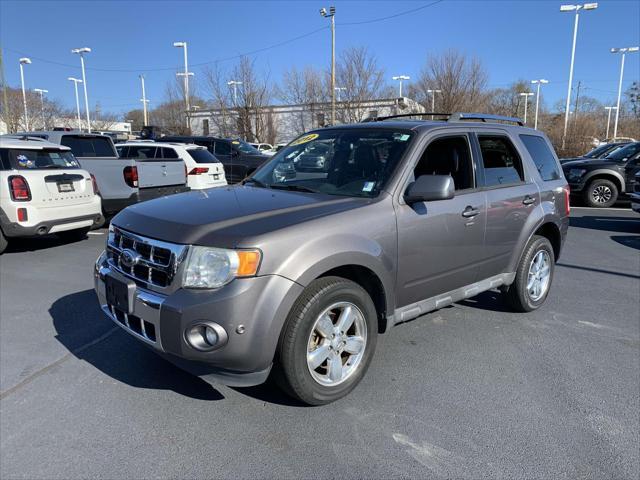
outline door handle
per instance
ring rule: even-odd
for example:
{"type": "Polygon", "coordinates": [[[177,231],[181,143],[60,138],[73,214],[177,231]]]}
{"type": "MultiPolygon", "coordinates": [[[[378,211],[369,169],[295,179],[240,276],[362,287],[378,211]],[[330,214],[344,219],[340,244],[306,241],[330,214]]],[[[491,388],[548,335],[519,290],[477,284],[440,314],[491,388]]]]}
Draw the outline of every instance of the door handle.
{"type": "Polygon", "coordinates": [[[473,206],[467,206],[463,212],[462,211],[462,216],[466,218],[471,218],[477,216],[480,212],[480,210],[472,207],[473,206]]]}
{"type": "Polygon", "coordinates": [[[523,199],[522,203],[525,205],[530,205],[534,203],[535,202],[535,198],[531,196],[528,195],[523,199]]]}

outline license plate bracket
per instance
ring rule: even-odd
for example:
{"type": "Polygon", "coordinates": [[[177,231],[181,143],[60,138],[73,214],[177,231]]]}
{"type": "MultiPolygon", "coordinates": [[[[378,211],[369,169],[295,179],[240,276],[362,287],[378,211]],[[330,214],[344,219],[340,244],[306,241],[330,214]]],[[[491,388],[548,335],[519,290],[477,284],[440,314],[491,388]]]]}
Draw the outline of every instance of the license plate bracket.
{"type": "Polygon", "coordinates": [[[64,193],[73,192],[75,191],[73,183],[63,182],[58,182],[57,185],[59,193],[64,193]]]}
{"type": "Polygon", "coordinates": [[[109,274],[105,275],[105,290],[107,302],[110,305],[128,314],[133,314],[134,297],[136,287],[134,282],[127,281],[123,281],[109,274]]]}

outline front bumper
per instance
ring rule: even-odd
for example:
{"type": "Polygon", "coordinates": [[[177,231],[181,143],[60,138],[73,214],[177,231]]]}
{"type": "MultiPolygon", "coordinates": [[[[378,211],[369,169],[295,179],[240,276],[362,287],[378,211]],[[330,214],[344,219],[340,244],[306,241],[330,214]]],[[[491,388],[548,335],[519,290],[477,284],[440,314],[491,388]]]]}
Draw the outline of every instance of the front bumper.
{"type": "Polygon", "coordinates": [[[217,290],[198,290],[180,289],[166,296],[141,288],[101,256],[96,264],[94,275],[95,289],[103,312],[123,329],[177,366],[209,382],[237,386],[256,385],[265,382],[271,368],[282,326],[294,302],[302,291],[303,287],[292,281],[280,276],[272,275],[234,280],[229,284],[217,290]],[[228,338],[225,344],[214,350],[206,352],[199,351],[190,346],[185,339],[185,330],[193,325],[204,321],[214,322],[224,328],[228,338]],[[130,292],[130,313],[125,313],[107,304],[105,281],[107,274],[127,284],[130,292]]]}

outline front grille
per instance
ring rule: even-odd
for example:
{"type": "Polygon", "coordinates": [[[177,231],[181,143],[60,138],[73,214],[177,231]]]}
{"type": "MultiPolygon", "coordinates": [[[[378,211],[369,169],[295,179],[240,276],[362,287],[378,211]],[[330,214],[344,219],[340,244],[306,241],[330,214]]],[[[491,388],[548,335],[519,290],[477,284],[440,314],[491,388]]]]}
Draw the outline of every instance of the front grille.
{"type": "Polygon", "coordinates": [[[187,246],[168,243],[141,236],[113,227],[107,242],[107,252],[110,264],[116,269],[125,275],[133,279],[141,287],[163,291],[171,286],[179,267],[187,252],[187,246]],[[123,259],[123,254],[126,250],[129,259],[136,258],[133,262],[127,261],[127,258],[123,259]]]}
{"type": "Polygon", "coordinates": [[[151,323],[144,320],[134,315],[126,313],[112,306],[110,306],[111,313],[116,320],[121,324],[138,335],[152,342],[156,343],[156,335],[155,326],[151,323]]]}

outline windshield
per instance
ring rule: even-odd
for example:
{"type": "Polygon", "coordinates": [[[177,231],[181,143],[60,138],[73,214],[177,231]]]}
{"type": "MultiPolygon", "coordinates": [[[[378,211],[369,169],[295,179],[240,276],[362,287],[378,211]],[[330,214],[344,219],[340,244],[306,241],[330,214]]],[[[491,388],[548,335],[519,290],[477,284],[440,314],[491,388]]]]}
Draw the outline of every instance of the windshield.
{"type": "Polygon", "coordinates": [[[624,162],[640,151],[640,141],[635,143],[629,144],[622,148],[616,150],[606,156],[605,159],[607,160],[619,162],[624,162]]]}
{"type": "Polygon", "coordinates": [[[219,163],[219,160],[205,148],[192,148],[187,150],[187,152],[193,160],[197,163],[219,163]]]}
{"type": "Polygon", "coordinates": [[[252,176],[245,182],[259,187],[294,190],[346,196],[375,197],[388,181],[407,148],[413,135],[411,131],[398,131],[382,129],[331,129],[301,136],[281,150],[252,176]]]}
{"type": "Polygon", "coordinates": [[[603,154],[613,148],[613,146],[609,144],[605,144],[598,147],[590,151],[586,154],[585,153],[584,158],[598,158],[603,154]]]}
{"type": "Polygon", "coordinates": [[[79,168],[79,164],[70,151],[54,150],[8,149],[8,156],[11,167],[17,169],[29,170],[46,169],[60,169],[79,168]]]}
{"type": "Polygon", "coordinates": [[[250,154],[260,154],[260,152],[255,148],[251,145],[241,140],[233,140],[232,143],[234,147],[234,148],[243,153],[250,154]]]}

